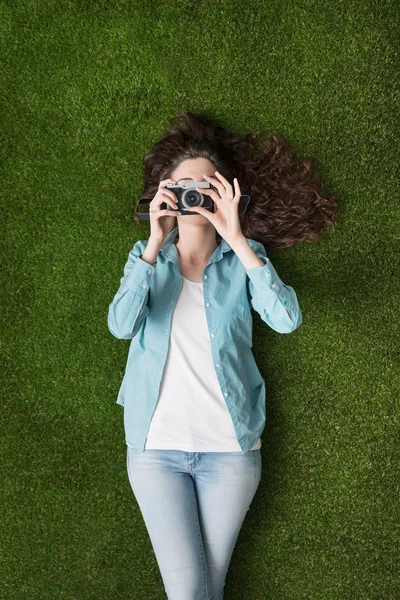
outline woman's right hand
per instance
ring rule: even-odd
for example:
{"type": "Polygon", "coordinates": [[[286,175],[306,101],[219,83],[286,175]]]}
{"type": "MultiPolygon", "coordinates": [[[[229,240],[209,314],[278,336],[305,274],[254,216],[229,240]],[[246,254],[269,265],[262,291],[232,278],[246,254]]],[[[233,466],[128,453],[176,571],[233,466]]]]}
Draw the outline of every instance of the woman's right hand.
{"type": "Polygon", "coordinates": [[[160,182],[158,190],[156,194],[149,204],[149,214],[151,230],[150,233],[150,237],[157,240],[162,243],[172,227],[176,215],[181,215],[181,213],[176,210],[178,202],[175,195],[172,190],[167,190],[166,185],[171,183],[173,184],[177,183],[171,179],[167,179],[160,182]],[[160,209],[161,203],[167,203],[174,210],[166,209],[160,209]]]}

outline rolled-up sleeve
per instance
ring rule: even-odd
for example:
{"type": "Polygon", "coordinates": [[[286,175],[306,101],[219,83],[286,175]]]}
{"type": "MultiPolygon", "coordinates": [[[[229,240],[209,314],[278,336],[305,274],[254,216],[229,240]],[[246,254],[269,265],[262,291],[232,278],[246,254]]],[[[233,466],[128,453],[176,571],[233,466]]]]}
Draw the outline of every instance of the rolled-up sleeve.
{"type": "Polygon", "coordinates": [[[146,241],[138,240],[130,252],[124,268],[124,274],[120,281],[120,286],[109,306],[108,315],[108,329],[117,339],[132,339],[138,332],[144,319],[149,311],[147,304],[150,286],[155,273],[156,266],[148,263],[140,258],[146,245],[146,241]]]}
{"type": "Polygon", "coordinates": [[[271,328],[280,333],[290,333],[299,327],[302,323],[302,314],[295,291],[291,286],[285,284],[280,278],[270,260],[266,255],[265,247],[260,243],[254,248],[255,254],[263,261],[264,265],[250,269],[245,269],[247,276],[248,288],[253,308],[259,313],[263,321],[267,323],[271,328]]]}

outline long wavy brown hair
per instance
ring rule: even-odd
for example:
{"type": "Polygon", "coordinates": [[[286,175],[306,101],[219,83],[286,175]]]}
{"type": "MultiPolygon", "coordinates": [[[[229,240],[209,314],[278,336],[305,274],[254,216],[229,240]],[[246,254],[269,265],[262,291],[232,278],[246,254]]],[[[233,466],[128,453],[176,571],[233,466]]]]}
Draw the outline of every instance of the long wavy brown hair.
{"type": "Polygon", "coordinates": [[[201,157],[208,159],[223,176],[233,185],[233,179],[237,177],[242,194],[249,194],[251,199],[246,211],[240,218],[241,230],[245,236],[260,242],[269,250],[293,247],[304,241],[323,241],[323,229],[328,226],[334,231],[338,204],[336,199],[323,191],[323,185],[317,174],[311,175],[311,160],[294,160],[292,149],[288,142],[275,132],[270,132],[264,141],[259,142],[259,132],[238,135],[202,114],[182,112],[168,121],[169,129],[152,147],[144,159],[144,188],[141,197],[152,198],[156,194],[160,181],[171,178],[171,174],[183,160],[201,157]]]}

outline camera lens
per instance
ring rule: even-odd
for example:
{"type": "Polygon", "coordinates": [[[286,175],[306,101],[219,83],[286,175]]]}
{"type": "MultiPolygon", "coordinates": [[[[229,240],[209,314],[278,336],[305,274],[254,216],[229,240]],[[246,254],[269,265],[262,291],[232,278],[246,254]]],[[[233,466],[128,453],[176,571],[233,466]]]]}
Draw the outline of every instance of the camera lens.
{"type": "Polygon", "coordinates": [[[199,191],[195,190],[187,190],[187,191],[183,193],[181,200],[182,200],[182,204],[186,207],[189,208],[197,206],[201,206],[203,203],[203,197],[199,191]]]}

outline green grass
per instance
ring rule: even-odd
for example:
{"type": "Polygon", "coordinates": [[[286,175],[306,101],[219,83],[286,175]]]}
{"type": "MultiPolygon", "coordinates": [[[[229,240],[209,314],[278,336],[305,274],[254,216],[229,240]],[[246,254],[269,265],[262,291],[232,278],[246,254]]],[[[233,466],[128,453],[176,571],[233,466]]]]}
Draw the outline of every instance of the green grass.
{"type": "Polygon", "coordinates": [[[2,536],[1,597],[10,600],[161,600],[166,597],[154,553],[127,477],[122,408],[115,404],[130,343],[114,339],[107,329],[107,309],[118,287],[127,256],[135,241],[148,237],[147,225],[132,222],[133,207],[141,191],[143,155],[164,130],[167,120],[182,110],[207,111],[238,132],[277,130],[291,142],[298,157],[310,157],[328,189],[340,200],[337,230],[322,245],[310,244],[269,255],[283,281],[295,287],[303,313],[304,324],[290,336],[277,334],[254,315],[254,353],[267,385],[267,422],[262,438],[263,478],[239,536],[227,576],[225,600],[396,600],[400,599],[399,454],[399,294],[398,165],[399,111],[398,2],[388,0],[276,2],[202,1],[1,1],[0,29],[1,49],[1,227],[2,482],[2,536]]]}

